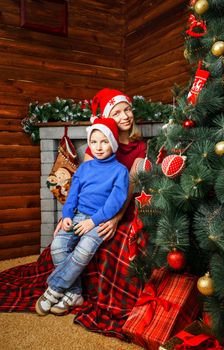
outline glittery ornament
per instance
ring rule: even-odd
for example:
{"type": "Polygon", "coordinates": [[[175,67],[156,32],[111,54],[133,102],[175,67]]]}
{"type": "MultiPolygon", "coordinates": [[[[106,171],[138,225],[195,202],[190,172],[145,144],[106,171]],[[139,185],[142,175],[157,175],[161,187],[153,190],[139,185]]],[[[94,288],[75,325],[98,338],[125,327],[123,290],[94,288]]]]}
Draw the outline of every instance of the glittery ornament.
{"type": "Polygon", "coordinates": [[[182,126],[185,128],[190,128],[195,127],[196,124],[194,120],[190,119],[185,120],[182,124],[182,126]]]}
{"type": "Polygon", "coordinates": [[[200,293],[206,296],[208,296],[213,295],[214,291],[213,282],[212,277],[211,279],[210,275],[208,271],[205,275],[199,278],[197,283],[197,287],[200,293]]]}
{"type": "Polygon", "coordinates": [[[185,263],[185,256],[183,252],[175,248],[170,252],[168,253],[167,257],[167,261],[170,267],[176,270],[180,270],[184,267],[185,263]]]}
{"type": "Polygon", "coordinates": [[[163,174],[170,178],[174,178],[181,174],[181,173],[185,166],[186,156],[174,155],[170,155],[163,159],[161,166],[162,168],[162,172],[165,173],[163,174]]]}
{"type": "Polygon", "coordinates": [[[145,159],[141,159],[137,164],[136,169],[137,174],[138,174],[143,171],[148,172],[152,170],[152,164],[150,160],[146,157],[145,159]]]}
{"type": "Polygon", "coordinates": [[[152,199],[152,195],[146,194],[144,190],[142,190],[141,195],[137,197],[134,198],[140,203],[140,208],[150,205],[151,199],[152,199]]]}
{"type": "Polygon", "coordinates": [[[222,141],[218,142],[215,146],[215,153],[220,156],[222,156],[224,153],[224,141],[222,141]]]}
{"type": "Polygon", "coordinates": [[[224,54],[224,41],[219,41],[215,42],[212,46],[211,51],[213,55],[218,57],[224,54]]]}
{"type": "Polygon", "coordinates": [[[207,0],[199,0],[195,3],[194,8],[195,12],[199,15],[203,15],[209,8],[209,4],[207,0]]]}

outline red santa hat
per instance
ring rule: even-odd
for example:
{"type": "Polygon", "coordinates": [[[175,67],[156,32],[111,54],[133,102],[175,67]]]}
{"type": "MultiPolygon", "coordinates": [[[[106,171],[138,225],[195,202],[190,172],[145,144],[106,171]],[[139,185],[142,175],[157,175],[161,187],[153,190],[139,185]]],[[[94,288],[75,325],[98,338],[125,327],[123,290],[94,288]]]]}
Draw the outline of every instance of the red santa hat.
{"type": "Polygon", "coordinates": [[[116,123],[114,119],[110,118],[102,119],[98,118],[94,120],[93,125],[90,126],[86,128],[87,134],[87,138],[88,146],[90,143],[90,137],[93,130],[98,130],[100,131],[107,137],[112,149],[113,153],[116,153],[118,146],[119,139],[118,132],[118,128],[116,123]]]}
{"type": "Polygon", "coordinates": [[[100,109],[100,117],[103,118],[108,118],[110,113],[110,112],[115,105],[121,102],[125,102],[132,106],[130,97],[123,93],[119,91],[114,89],[105,88],[101,90],[95,95],[95,96],[92,101],[92,105],[91,105],[93,117],[93,121],[96,117],[98,106],[100,109]]]}

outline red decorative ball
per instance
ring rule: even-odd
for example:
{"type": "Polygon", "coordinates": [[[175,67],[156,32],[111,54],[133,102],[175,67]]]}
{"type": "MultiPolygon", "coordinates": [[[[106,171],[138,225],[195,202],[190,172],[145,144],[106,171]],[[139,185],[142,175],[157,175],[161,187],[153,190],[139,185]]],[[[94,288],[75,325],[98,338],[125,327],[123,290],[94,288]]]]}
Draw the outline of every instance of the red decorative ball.
{"type": "Polygon", "coordinates": [[[167,261],[170,267],[176,270],[181,270],[185,265],[185,256],[183,252],[175,249],[175,248],[170,252],[168,253],[167,257],[167,261]]]}
{"type": "Polygon", "coordinates": [[[166,157],[165,157],[161,165],[163,174],[170,178],[174,178],[179,175],[184,168],[185,166],[186,157],[185,156],[175,155],[170,155],[166,157]]]}
{"type": "Polygon", "coordinates": [[[147,172],[151,171],[153,167],[151,161],[147,158],[143,159],[142,159],[137,163],[136,168],[136,170],[137,174],[138,174],[143,171],[147,172]]]}
{"type": "Polygon", "coordinates": [[[195,127],[196,124],[194,120],[188,119],[184,121],[182,125],[184,128],[190,128],[195,127]]]}

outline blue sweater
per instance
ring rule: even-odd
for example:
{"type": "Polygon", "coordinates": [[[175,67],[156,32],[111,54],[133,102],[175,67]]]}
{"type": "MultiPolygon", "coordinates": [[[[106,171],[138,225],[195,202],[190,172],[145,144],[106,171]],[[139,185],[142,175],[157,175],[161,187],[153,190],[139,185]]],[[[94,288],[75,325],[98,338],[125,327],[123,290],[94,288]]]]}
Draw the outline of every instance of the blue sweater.
{"type": "Polygon", "coordinates": [[[102,160],[94,159],[81,164],[72,178],[72,184],[66,201],[63,207],[62,212],[63,218],[68,217],[73,219],[74,215],[74,210],[76,209],[80,212],[89,215],[96,226],[103,222],[105,222],[117,214],[122,207],[127,198],[129,182],[129,174],[126,167],[116,160],[114,153],[113,155],[106,159],[102,160]]]}

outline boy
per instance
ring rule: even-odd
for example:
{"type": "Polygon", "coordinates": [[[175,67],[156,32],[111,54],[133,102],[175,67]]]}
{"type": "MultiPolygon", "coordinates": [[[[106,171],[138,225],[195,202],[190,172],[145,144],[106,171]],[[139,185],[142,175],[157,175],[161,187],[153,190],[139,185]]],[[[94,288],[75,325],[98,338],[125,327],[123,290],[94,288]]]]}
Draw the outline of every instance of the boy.
{"type": "Polygon", "coordinates": [[[81,288],[80,275],[91,259],[104,239],[98,235],[97,231],[100,224],[110,219],[118,213],[127,199],[129,182],[129,177],[127,168],[117,161],[115,155],[118,148],[118,129],[115,120],[110,118],[104,119],[96,119],[91,127],[87,127],[87,142],[95,159],[82,163],[79,167],[77,171],[73,176],[72,184],[65,204],[62,210],[62,228],[55,237],[52,243],[51,248],[52,259],[55,266],[55,269],[47,279],[48,287],[44,294],[37,300],[36,307],[36,312],[40,315],[47,315],[50,311],[56,315],[64,314],[71,306],[78,305],[82,305],[83,299],[81,292],[81,288]]]}

